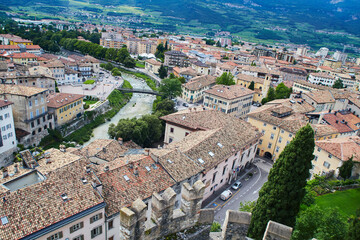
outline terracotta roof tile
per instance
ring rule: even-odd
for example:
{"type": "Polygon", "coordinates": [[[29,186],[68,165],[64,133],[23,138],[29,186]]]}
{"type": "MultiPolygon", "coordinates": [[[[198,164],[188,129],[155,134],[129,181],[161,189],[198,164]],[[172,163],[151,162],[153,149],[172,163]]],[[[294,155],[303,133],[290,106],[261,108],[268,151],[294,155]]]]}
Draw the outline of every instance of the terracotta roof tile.
{"type": "Polygon", "coordinates": [[[56,93],[54,94],[50,94],[48,97],[47,102],[48,100],[47,105],[48,107],[57,109],[74,102],[80,100],[78,99],[82,99],[84,96],[85,95],[77,94],[60,93],[56,93]]]}
{"type": "Polygon", "coordinates": [[[337,138],[326,140],[316,141],[315,144],[322,149],[335,156],[342,161],[346,161],[350,158],[353,157],[353,161],[360,162],[360,138],[357,136],[350,136],[352,137],[347,137],[337,138]]]}
{"type": "Polygon", "coordinates": [[[234,99],[248,95],[250,95],[254,94],[254,91],[251,90],[242,86],[238,85],[224,86],[226,85],[216,85],[205,91],[205,93],[206,93],[221,97],[229,100],[234,99]]]}

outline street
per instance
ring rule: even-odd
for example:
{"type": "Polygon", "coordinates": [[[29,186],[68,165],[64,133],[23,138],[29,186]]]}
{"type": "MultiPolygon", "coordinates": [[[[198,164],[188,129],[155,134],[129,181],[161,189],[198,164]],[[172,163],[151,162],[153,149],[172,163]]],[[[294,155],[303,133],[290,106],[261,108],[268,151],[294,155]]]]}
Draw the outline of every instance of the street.
{"type": "Polygon", "coordinates": [[[239,210],[240,202],[253,201],[257,200],[259,191],[263,185],[267,180],[268,175],[271,168],[272,164],[259,158],[255,158],[255,166],[247,170],[243,175],[237,178],[242,182],[242,187],[237,190],[233,190],[229,184],[224,190],[223,188],[221,192],[218,192],[218,196],[205,207],[208,208],[215,208],[215,220],[221,224],[224,222],[227,210],[239,210]],[[219,198],[222,191],[224,191],[229,188],[233,194],[227,201],[224,201],[219,198]],[[253,176],[249,178],[248,174],[253,172],[253,176]]]}

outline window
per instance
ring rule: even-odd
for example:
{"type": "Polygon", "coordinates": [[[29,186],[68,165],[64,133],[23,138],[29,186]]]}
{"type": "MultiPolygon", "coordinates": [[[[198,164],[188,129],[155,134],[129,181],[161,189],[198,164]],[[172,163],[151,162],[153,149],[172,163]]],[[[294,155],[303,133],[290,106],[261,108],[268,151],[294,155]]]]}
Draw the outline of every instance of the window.
{"type": "Polygon", "coordinates": [[[315,161],[317,161],[318,157],[318,156],[315,155],[314,160],[315,161]]]}
{"type": "Polygon", "coordinates": [[[94,215],[94,216],[90,218],[90,224],[91,224],[96,221],[97,221],[102,218],[102,213],[98,213],[100,214],[94,215]]]}
{"type": "Polygon", "coordinates": [[[330,158],[331,160],[332,156],[331,153],[330,155],[329,153],[328,158],[330,158]]]}
{"type": "Polygon", "coordinates": [[[9,115],[11,114],[7,113],[4,115],[6,120],[8,118],[11,116],[9,115]]]}
{"type": "Polygon", "coordinates": [[[83,226],[83,222],[79,222],[81,223],[78,223],[70,227],[70,233],[72,233],[82,228],[83,228],[84,224],[83,226]]]}
{"type": "Polygon", "coordinates": [[[39,105],[38,104],[38,100],[36,99],[33,101],[35,102],[35,106],[39,105]]]}
{"type": "Polygon", "coordinates": [[[272,144],[270,142],[268,145],[268,148],[271,148],[272,144]]]}
{"type": "Polygon", "coordinates": [[[281,130],[282,135],[284,132],[284,130],[281,130]]]}
{"type": "Polygon", "coordinates": [[[222,175],[224,175],[226,171],[227,165],[225,165],[223,169],[223,171],[222,175]]]}
{"type": "Polygon", "coordinates": [[[32,101],[29,101],[29,107],[32,107],[32,101]]]}
{"type": "Polygon", "coordinates": [[[81,236],[78,236],[72,239],[75,240],[84,240],[84,235],[79,235],[81,236]]]}
{"type": "Polygon", "coordinates": [[[39,116],[39,109],[36,109],[36,116],[39,116]]]}
{"type": "Polygon", "coordinates": [[[4,126],[0,128],[2,129],[0,130],[5,131],[6,129],[6,127],[4,126]]]}
{"type": "Polygon", "coordinates": [[[169,142],[170,144],[173,140],[173,138],[169,138],[169,142]]]}
{"type": "Polygon", "coordinates": [[[45,113],[45,107],[42,107],[42,113],[45,113]]]}
{"type": "Polygon", "coordinates": [[[3,139],[6,140],[7,139],[7,135],[3,135],[3,139]]]}
{"type": "Polygon", "coordinates": [[[276,127],[274,125],[273,130],[276,130],[276,127]]]}
{"type": "Polygon", "coordinates": [[[276,152],[279,152],[280,147],[277,146],[276,148],[276,152]]]}
{"type": "Polygon", "coordinates": [[[188,136],[189,134],[189,132],[187,132],[186,131],[185,136],[188,136]]]}
{"type": "Polygon", "coordinates": [[[43,104],[44,101],[44,97],[41,97],[41,101],[43,104]]]}
{"type": "Polygon", "coordinates": [[[30,112],[30,117],[32,120],[33,116],[33,112],[30,112]]]}
{"type": "Polygon", "coordinates": [[[57,232],[59,233],[56,233],[47,238],[47,240],[57,240],[62,238],[63,237],[63,233],[61,232],[57,232]]]}
{"type": "Polygon", "coordinates": [[[213,175],[212,183],[216,182],[215,181],[217,172],[216,171],[213,175]]]}
{"type": "Polygon", "coordinates": [[[94,238],[99,235],[102,234],[102,226],[98,226],[100,227],[97,227],[91,230],[91,238],[94,238]]]}
{"type": "Polygon", "coordinates": [[[260,146],[262,144],[263,140],[261,138],[259,141],[260,146]]]}
{"type": "Polygon", "coordinates": [[[265,122],[263,125],[264,127],[268,125],[266,124],[265,122]]]}
{"type": "Polygon", "coordinates": [[[289,141],[287,141],[286,144],[287,145],[291,142],[289,141]]]}
{"type": "Polygon", "coordinates": [[[330,167],[330,163],[329,163],[325,161],[324,160],[323,166],[327,168],[328,170],[330,167]]]}
{"type": "Polygon", "coordinates": [[[270,139],[274,139],[274,134],[272,132],[270,139]]]}
{"type": "Polygon", "coordinates": [[[108,240],[114,240],[114,239],[113,235],[112,237],[109,237],[108,240]]]}
{"type": "Polygon", "coordinates": [[[1,114],[0,116],[0,120],[3,120],[3,116],[1,114]]]}
{"type": "Polygon", "coordinates": [[[113,220],[112,220],[108,222],[108,229],[112,229],[114,227],[113,224],[113,220]]]}
{"type": "Polygon", "coordinates": [[[282,141],[282,137],[279,137],[279,143],[283,142],[282,141]]]}
{"type": "Polygon", "coordinates": [[[170,132],[173,133],[174,133],[174,128],[170,128],[170,132]]]}
{"type": "Polygon", "coordinates": [[[265,130],[262,130],[261,134],[262,132],[263,136],[265,134],[265,130]]]}
{"type": "Polygon", "coordinates": [[[289,134],[290,139],[292,136],[292,134],[289,134]]]}
{"type": "Polygon", "coordinates": [[[318,146],[317,151],[320,152],[321,150],[320,146],[319,148],[318,146]]]}

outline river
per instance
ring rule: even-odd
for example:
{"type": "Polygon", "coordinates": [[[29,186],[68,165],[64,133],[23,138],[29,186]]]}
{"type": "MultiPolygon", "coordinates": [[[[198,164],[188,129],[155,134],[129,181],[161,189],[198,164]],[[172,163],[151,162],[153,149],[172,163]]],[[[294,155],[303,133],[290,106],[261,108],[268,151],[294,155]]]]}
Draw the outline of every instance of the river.
{"type": "MultiPolygon", "coordinates": [[[[152,113],[152,108],[153,102],[157,96],[153,95],[134,93],[132,97],[128,103],[111,119],[111,121],[105,123],[99,126],[93,130],[93,137],[87,142],[83,145],[87,145],[96,139],[109,139],[108,131],[109,125],[112,123],[117,124],[120,119],[132,118],[134,117],[138,118],[144,115],[152,113]]],[[[123,79],[129,81],[133,88],[139,89],[143,89],[152,90],[147,86],[146,82],[141,79],[136,78],[132,75],[122,73],[123,79]]]]}

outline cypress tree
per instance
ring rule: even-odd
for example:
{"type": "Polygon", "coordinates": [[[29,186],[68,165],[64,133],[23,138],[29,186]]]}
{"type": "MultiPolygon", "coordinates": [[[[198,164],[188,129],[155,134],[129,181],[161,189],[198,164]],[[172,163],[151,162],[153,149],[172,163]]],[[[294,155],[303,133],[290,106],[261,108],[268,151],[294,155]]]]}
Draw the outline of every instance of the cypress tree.
{"type": "Polygon", "coordinates": [[[309,176],[309,170],[312,166],[313,154],[315,144],[314,141],[314,132],[309,124],[299,130],[293,140],[284,149],[270,171],[268,178],[268,182],[266,182],[260,191],[256,206],[253,211],[253,215],[248,233],[250,237],[261,240],[266,227],[269,220],[275,221],[291,227],[295,225],[296,217],[299,211],[300,205],[305,194],[306,181],[309,176]]]}
{"type": "Polygon", "coordinates": [[[252,80],[248,88],[251,90],[254,90],[255,86],[254,80],[253,82],[252,80]]]}

